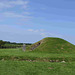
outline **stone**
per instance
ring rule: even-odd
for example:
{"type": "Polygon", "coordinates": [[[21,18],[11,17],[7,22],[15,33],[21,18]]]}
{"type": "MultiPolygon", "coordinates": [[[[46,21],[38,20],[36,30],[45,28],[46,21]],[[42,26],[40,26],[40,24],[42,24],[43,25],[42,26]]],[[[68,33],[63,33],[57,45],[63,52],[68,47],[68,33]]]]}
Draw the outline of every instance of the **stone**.
{"type": "Polygon", "coordinates": [[[21,50],[25,51],[26,50],[26,46],[27,45],[23,44],[23,49],[21,50]]]}
{"type": "Polygon", "coordinates": [[[65,61],[62,61],[62,63],[65,63],[65,61]]]}

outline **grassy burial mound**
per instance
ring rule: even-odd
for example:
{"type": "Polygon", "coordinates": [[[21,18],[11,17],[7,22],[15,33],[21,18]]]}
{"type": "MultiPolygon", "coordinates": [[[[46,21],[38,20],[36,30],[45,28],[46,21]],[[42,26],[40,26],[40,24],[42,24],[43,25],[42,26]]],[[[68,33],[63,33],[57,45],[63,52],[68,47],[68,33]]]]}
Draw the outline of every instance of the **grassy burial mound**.
{"type": "Polygon", "coordinates": [[[45,38],[36,43],[32,44],[30,47],[31,50],[40,52],[40,51],[44,52],[55,53],[71,53],[75,52],[75,45],[72,44],[64,40],[65,39],[57,38],[48,37],[46,38],[45,38]]]}

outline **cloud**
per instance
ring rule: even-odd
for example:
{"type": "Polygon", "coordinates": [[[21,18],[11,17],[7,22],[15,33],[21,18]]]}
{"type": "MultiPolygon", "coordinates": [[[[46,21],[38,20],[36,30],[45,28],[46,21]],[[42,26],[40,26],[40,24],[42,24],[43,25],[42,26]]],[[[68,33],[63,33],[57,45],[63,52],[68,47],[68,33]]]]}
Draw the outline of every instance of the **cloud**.
{"type": "Polygon", "coordinates": [[[0,8],[10,8],[12,6],[9,4],[4,5],[6,4],[2,2],[1,2],[0,3],[0,8]]]}
{"type": "Polygon", "coordinates": [[[53,33],[45,30],[43,29],[29,29],[26,31],[32,32],[38,34],[42,37],[44,38],[47,37],[61,37],[59,38],[64,37],[62,35],[53,33]]]}
{"type": "Polygon", "coordinates": [[[25,16],[23,15],[11,12],[3,12],[5,13],[1,13],[6,17],[14,17],[23,18],[25,16]]]}
{"type": "Polygon", "coordinates": [[[51,33],[47,31],[39,34],[43,37],[61,37],[59,38],[64,37],[62,35],[58,34],[51,33]]]}
{"type": "Polygon", "coordinates": [[[6,22],[4,21],[8,20],[12,20],[12,18],[14,22],[15,20],[15,22],[12,23],[19,22],[17,23],[22,23],[24,20],[24,22],[28,21],[33,17],[29,14],[31,13],[26,10],[25,11],[21,9],[28,9],[28,7],[29,1],[25,0],[0,0],[0,11],[1,9],[0,16],[0,21],[6,22]],[[6,9],[6,10],[5,11],[5,9],[6,9]],[[17,11],[16,12],[16,10],[17,10],[17,11]],[[20,13],[20,11],[21,11],[21,12],[20,13]]]}
{"type": "MultiPolygon", "coordinates": [[[[24,20],[24,22],[25,22],[30,20],[31,18],[32,20],[32,16],[25,14],[21,13],[9,12],[2,12],[4,13],[0,13],[1,22],[2,21],[4,21],[8,19],[10,20],[15,19],[12,21],[17,20],[15,21],[22,24],[24,20]]],[[[26,13],[27,13],[27,12],[26,11],[26,13]]],[[[24,24],[25,24],[26,23],[24,23],[24,24]]]]}
{"type": "Polygon", "coordinates": [[[18,0],[14,0],[16,1],[9,1],[9,4],[14,5],[24,5],[28,4],[28,1],[18,0]]]}
{"type": "Polygon", "coordinates": [[[32,32],[27,30],[28,29],[24,29],[18,26],[14,26],[6,25],[0,25],[0,35],[1,35],[0,39],[3,40],[13,41],[14,43],[14,41],[17,42],[26,42],[24,43],[29,42],[27,43],[32,42],[36,42],[42,39],[42,38],[39,33],[32,32]]]}
{"type": "Polygon", "coordinates": [[[23,12],[24,15],[30,15],[32,13],[28,12],[23,12]]]}
{"type": "Polygon", "coordinates": [[[4,15],[2,16],[9,17],[13,17],[18,18],[22,18],[29,17],[25,15],[12,12],[5,12],[0,14],[4,15]]]}
{"type": "Polygon", "coordinates": [[[45,30],[43,29],[28,29],[28,31],[33,32],[43,32],[45,30]]]}
{"type": "Polygon", "coordinates": [[[39,32],[41,30],[36,29],[38,30],[28,29],[28,31],[33,32],[39,32]]]}
{"type": "Polygon", "coordinates": [[[16,6],[21,6],[23,8],[27,8],[28,6],[29,1],[20,0],[16,0],[10,1],[6,0],[8,1],[0,1],[0,7],[1,9],[6,8],[12,8],[16,6]]]}

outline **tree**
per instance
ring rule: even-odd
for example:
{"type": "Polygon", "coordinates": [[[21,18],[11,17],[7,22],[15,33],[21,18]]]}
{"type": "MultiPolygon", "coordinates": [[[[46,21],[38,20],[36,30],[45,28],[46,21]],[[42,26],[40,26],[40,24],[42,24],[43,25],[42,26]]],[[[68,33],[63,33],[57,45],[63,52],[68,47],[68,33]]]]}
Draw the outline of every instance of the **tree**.
{"type": "Polygon", "coordinates": [[[6,43],[4,41],[0,40],[0,47],[4,45],[6,43]]]}

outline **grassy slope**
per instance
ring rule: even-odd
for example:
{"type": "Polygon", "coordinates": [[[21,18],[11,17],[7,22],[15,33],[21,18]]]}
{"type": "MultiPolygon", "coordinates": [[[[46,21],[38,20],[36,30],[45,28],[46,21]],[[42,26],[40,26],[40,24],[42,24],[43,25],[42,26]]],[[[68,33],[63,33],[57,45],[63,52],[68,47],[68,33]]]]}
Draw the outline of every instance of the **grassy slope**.
{"type": "MultiPolygon", "coordinates": [[[[58,38],[53,38],[47,37],[49,38],[44,38],[43,40],[39,41],[40,43],[42,41],[42,44],[35,49],[34,50],[34,51],[38,51],[38,52],[42,51],[42,52],[55,53],[71,53],[75,52],[75,46],[72,44],[62,39],[58,38]]],[[[30,46],[32,47],[38,43],[38,42],[32,45],[30,46]]]]}

